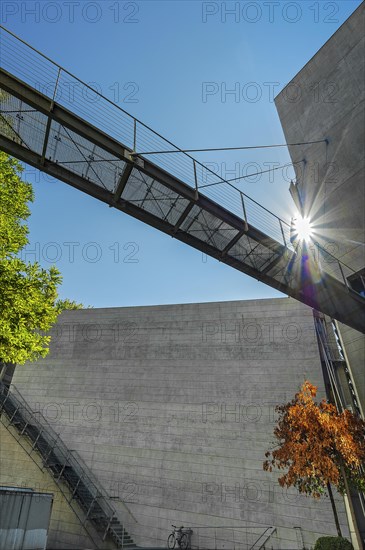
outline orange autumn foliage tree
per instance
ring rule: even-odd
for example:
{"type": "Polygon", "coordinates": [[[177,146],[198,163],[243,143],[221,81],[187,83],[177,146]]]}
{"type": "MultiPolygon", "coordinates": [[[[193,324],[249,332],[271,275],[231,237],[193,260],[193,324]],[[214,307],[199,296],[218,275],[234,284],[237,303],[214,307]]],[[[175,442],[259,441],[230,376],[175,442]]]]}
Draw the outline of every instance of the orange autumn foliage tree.
{"type": "Polygon", "coordinates": [[[278,449],[264,453],[267,459],[263,464],[264,470],[272,471],[273,467],[280,469],[288,469],[286,473],[278,479],[281,486],[286,487],[294,486],[302,493],[319,498],[332,483],[343,495],[346,488],[346,483],[360,490],[365,491],[365,480],[363,471],[360,467],[365,461],[365,422],[346,409],[340,414],[334,405],[327,403],[324,398],[319,404],[314,401],[318,388],[306,380],[292,401],[284,405],[276,407],[279,417],[277,425],[274,430],[274,434],[278,443],[278,449]]]}

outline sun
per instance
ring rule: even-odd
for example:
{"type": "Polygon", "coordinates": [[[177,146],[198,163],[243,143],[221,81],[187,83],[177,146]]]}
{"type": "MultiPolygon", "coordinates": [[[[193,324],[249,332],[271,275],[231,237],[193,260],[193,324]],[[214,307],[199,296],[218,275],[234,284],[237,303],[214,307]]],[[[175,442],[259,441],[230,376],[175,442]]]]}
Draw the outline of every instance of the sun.
{"type": "Polygon", "coordinates": [[[307,217],[298,216],[294,221],[294,227],[297,239],[307,242],[309,241],[311,237],[313,232],[312,230],[312,226],[310,222],[310,219],[307,217]]]}

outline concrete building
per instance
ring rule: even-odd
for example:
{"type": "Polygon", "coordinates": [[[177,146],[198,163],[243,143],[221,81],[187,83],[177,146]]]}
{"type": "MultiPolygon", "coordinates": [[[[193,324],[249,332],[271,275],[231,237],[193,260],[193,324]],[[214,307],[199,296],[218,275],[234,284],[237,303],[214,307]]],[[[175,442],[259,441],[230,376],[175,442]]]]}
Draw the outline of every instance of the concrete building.
{"type": "MultiPolygon", "coordinates": [[[[288,298],[265,300],[127,308],[93,309],[63,313],[54,329],[50,355],[46,359],[16,368],[12,381],[33,409],[42,413],[70,450],[77,452],[99,482],[137,545],[164,546],[172,524],[192,527],[191,547],[248,549],[267,531],[267,547],[275,549],[310,548],[321,534],[337,534],[329,499],[317,501],[280,488],[275,475],[262,471],[265,450],[271,448],[275,405],[290,400],[305,378],[319,386],[319,398],[325,395],[324,359],[319,350],[312,309],[288,298]]],[[[316,241],[348,266],[345,276],[356,291],[365,265],[364,250],[364,158],[363,154],[364,64],[362,28],[365,9],[363,3],[276,98],[276,104],[288,143],[322,141],[301,147],[289,147],[293,162],[304,159],[291,192],[313,224],[316,241]]],[[[1,458],[0,485],[17,485],[55,494],[49,537],[50,548],[111,548],[113,543],[99,539],[80,508],[69,506],[70,495],[61,489],[28,443],[21,441],[11,425],[7,430],[0,422],[1,458]]],[[[359,332],[336,324],[345,359],[336,362],[347,407],[353,404],[346,367],[349,371],[360,413],[365,411],[364,338],[359,332]]],[[[343,534],[349,538],[352,527],[343,498],[335,495],[343,534]]],[[[336,263],[332,263],[332,274],[342,278],[336,263]]],[[[320,261],[329,261],[324,252],[319,253],[320,261]]],[[[333,349],[339,351],[333,335],[333,349]]]]}
{"type": "MultiPolygon", "coordinates": [[[[302,548],[301,537],[306,547],[312,546],[319,535],[336,533],[329,498],[317,501],[280,488],[276,475],[263,471],[264,452],[272,447],[275,405],[290,400],[303,381],[309,379],[320,388],[319,397],[324,395],[322,369],[311,309],[289,298],[267,300],[127,308],[96,309],[64,312],[54,329],[50,355],[46,359],[16,369],[13,382],[32,408],[42,413],[70,449],[76,450],[107,491],[128,531],[139,545],[164,546],[172,523],[193,528],[192,546],[203,548],[249,548],[268,527],[277,527],[268,542],[269,549],[302,548]]],[[[14,456],[9,456],[10,462],[1,469],[0,484],[9,483],[13,472],[20,469],[14,456]]],[[[344,535],[349,535],[343,497],[335,496],[344,535]]],[[[51,524],[50,536],[56,549],[57,534],[53,533],[51,524]]]]}
{"type": "MultiPolygon", "coordinates": [[[[365,22],[365,6],[363,2],[349,18],[282,91],[275,100],[287,144],[313,142],[300,146],[288,146],[296,170],[296,181],[291,187],[291,192],[300,213],[311,221],[313,233],[311,243],[312,252],[331,274],[342,281],[345,280],[350,290],[365,294],[365,151],[364,147],[365,97],[365,39],[363,31],[365,22]],[[343,262],[341,266],[327,255],[326,250],[343,262]]],[[[354,410],[364,418],[365,406],[365,335],[336,321],[334,325],[344,360],[334,364],[344,407],[354,410]]],[[[356,499],[357,522],[362,538],[365,542],[365,499],[360,494],[356,499]]]]}
{"type": "MultiPolygon", "coordinates": [[[[344,276],[348,279],[348,284],[359,291],[365,291],[365,170],[364,129],[365,115],[364,108],[365,88],[365,39],[363,31],[365,23],[365,6],[363,2],[349,18],[282,91],[275,100],[287,143],[299,143],[322,140],[327,142],[288,147],[293,163],[305,160],[296,166],[296,185],[292,192],[300,198],[304,215],[309,217],[313,226],[313,246],[320,259],[334,276],[342,280],[342,274],[337,263],[320,252],[317,243],[343,262],[344,276]]],[[[339,323],[338,328],[349,367],[355,381],[363,416],[365,411],[365,336],[357,331],[339,323]]]]}

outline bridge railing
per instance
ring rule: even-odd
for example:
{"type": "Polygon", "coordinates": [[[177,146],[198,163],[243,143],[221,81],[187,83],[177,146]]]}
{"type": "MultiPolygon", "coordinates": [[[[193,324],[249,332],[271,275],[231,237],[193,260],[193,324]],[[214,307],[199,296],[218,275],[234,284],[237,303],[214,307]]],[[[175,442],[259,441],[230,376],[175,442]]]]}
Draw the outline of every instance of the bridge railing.
{"type": "MultiPolygon", "coordinates": [[[[147,159],[222,206],[293,252],[291,223],[280,218],[189,154],[185,152],[102,94],[97,84],[84,82],[18,37],[0,24],[1,67],[48,97],[109,135],[143,158],[147,159]],[[161,154],[162,150],[170,153],[161,154]]],[[[312,258],[323,270],[334,275],[348,286],[347,277],[355,272],[317,244],[318,257],[312,258]]]]}
{"type": "Polygon", "coordinates": [[[246,217],[248,222],[283,245],[289,245],[290,225],[231,184],[189,154],[184,152],[171,142],[104,96],[100,92],[96,83],[85,83],[75,76],[2,26],[0,26],[1,38],[1,64],[2,68],[95,126],[137,153],[146,153],[141,155],[178,178],[191,187],[199,190],[205,195],[240,217],[246,217]],[[172,151],[168,154],[159,154],[160,151],[172,151]]]}

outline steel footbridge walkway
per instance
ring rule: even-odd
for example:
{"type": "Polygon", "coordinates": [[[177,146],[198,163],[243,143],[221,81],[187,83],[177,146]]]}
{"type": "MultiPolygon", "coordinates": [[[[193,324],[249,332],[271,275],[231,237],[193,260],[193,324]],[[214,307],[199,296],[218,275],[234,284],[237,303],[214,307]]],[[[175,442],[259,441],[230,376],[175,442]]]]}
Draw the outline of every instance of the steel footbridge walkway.
{"type": "Polygon", "coordinates": [[[312,252],[302,245],[292,246],[290,224],[282,220],[154,131],[1,26],[0,113],[0,148],[7,153],[135,218],[140,220],[224,263],[360,331],[365,333],[365,298],[350,288],[347,279],[354,271],[317,246],[312,252]],[[163,155],[153,152],[166,150],[176,153],[163,155]]]}

